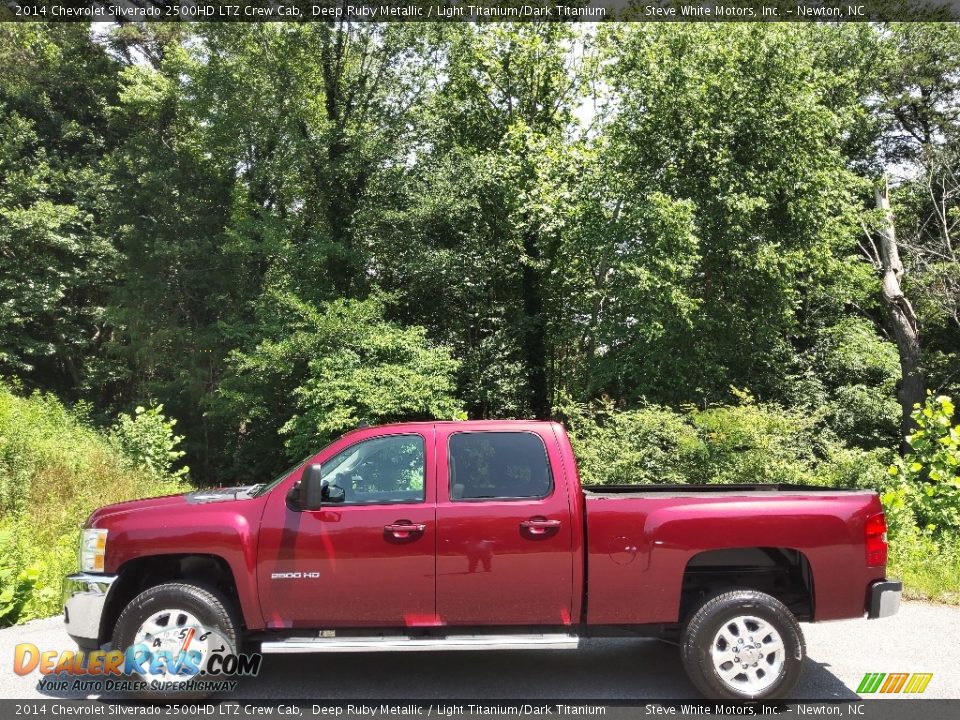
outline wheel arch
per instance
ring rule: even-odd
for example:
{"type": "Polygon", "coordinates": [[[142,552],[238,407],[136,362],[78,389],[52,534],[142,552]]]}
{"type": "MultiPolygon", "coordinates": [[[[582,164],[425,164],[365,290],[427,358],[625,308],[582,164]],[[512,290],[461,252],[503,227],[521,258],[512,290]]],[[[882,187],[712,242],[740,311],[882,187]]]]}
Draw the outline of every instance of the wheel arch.
{"type": "Polygon", "coordinates": [[[232,605],[237,617],[244,618],[243,605],[240,599],[235,576],[229,563],[220,555],[197,553],[161,554],[137,557],[126,562],[118,569],[117,578],[110,590],[101,619],[98,642],[100,646],[111,641],[118,618],[126,606],[139,594],[152,587],[171,582],[185,582],[216,592],[232,605]]]}
{"type": "Polygon", "coordinates": [[[759,546],[715,549],[701,552],[691,556],[685,567],[682,580],[678,618],[682,623],[706,598],[734,589],[751,589],[766,593],[780,601],[801,621],[812,621],[815,617],[815,603],[814,580],[811,563],[802,551],[792,548],[759,546]]]}

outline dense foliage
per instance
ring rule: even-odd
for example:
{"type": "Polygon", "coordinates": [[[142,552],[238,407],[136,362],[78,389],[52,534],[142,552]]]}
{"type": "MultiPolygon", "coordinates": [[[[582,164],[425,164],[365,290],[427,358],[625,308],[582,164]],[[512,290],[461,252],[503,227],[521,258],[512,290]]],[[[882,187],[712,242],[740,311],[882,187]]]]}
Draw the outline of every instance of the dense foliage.
{"type": "MultiPolygon", "coordinates": [[[[945,552],[956,540],[956,492],[934,476],[952,456],[922,440],[960,390],[960,29],[957,25],[639,24],[573,27],[559,24],[130,24],[108,29],[72,24],[0,26],[0,371],[26,392],[51,392],[82,409],[125,458],[137,458],[150,476],[189,473],[196,484],[260,481],[356,423],[416,418],[556,417],[574,431],[587,480],[619,483],[777,481],[882,488],[913,546],[945,552]],[[909,457],[895,461],[904,413],[903,355],[880,293],[878,238],[888,218],[875,210],[874,187],[888,175],[907,298],[915,309],[924,376],[935,400],[918,414],[909,457]]],[[[0,489],[5,514],[20,512],[34,471],[14,464],[0,489]]]]}

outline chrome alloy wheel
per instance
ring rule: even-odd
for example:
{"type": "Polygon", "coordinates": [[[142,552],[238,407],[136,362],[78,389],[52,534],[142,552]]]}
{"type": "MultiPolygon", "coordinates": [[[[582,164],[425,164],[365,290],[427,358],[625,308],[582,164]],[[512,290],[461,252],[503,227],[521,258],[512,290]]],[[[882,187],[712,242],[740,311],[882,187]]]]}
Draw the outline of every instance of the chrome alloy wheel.
{"type": "Polygon", "coordinates": [[[761,693],[775,683],[784,670],[785,658],[785,648],[781,636],[769,622],[755,616],[744,615],[735,617],[725,622],[715,635],[711,648],[711,658],[718,677],[731,689],[743,694],[753,696],[761,693]]]}
{"type": "Polygon", "coordinates": [[[153,657],[161,657],[160,653],[165,653],[164,658],[159,668],[162,672],[150,675],[150,679],[168,682],[183,682],[196,677],[196,670],[191,671],[183,661],[187,653],[191,654],[193,667],[202,669],[211,652],[227,650],[223,640],[219,633],[206,629],[195,615],[186,610],[169,608],[154,613],[141,623],[134,637],[134,644],[142,644],[153,653],[153,657]]]}

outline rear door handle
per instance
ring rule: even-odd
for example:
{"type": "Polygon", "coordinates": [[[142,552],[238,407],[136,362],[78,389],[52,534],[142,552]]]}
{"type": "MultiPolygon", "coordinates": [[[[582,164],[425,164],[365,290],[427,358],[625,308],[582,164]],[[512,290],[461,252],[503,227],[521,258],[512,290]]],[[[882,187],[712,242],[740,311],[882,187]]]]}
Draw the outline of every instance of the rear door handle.
{"type": "Polygon", "coordinates": [[[532,535],[543,535],[550,531],[559,529],[562,524],[560,520],[553,520],[542,518],[532,518],[527,520],[521,521],[520,525],[521,529],[525,530],[532,535]]]}
{"type": "Polygon", "coordinates": [[[385,532],[389,533],[399,539],[407,539],[414,535],[422,534],[426,529],[426,525],[421,523],[412,523],[408,521],[398,521],[384,527],[385,532]]]}

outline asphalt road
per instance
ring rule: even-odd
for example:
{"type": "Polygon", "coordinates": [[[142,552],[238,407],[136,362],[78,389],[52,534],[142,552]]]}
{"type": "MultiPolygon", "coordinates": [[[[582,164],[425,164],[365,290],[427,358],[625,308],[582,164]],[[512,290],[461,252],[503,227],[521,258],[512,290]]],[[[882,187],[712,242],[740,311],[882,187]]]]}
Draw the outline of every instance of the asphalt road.
{"type": "MultiPolygon", "coordinates": [[[[266,656],[260,676],[243,680],[234,696],[246,699],[504,699],[694,699],[698,696],[684,674],[677,648],[655,640],[593,640],[577,651],[498,651],[266,656]]],[[[881,620],[853,620],[803,626],[809,652],[804,672],[793,699],[856,699],[855,690],[866,672],[930,672],[934,675],[923,697],[960,698],[960,608],[921,603],[903,603],[899,615],[881,620]]],[[[14,646],[25,641],[44,649],[75,649],[56,617],[0,631],[0,699],[84,697],[75,695],[42,692],[38,687],[39,673],[20,677],[12,672],[14,646]]]]}

